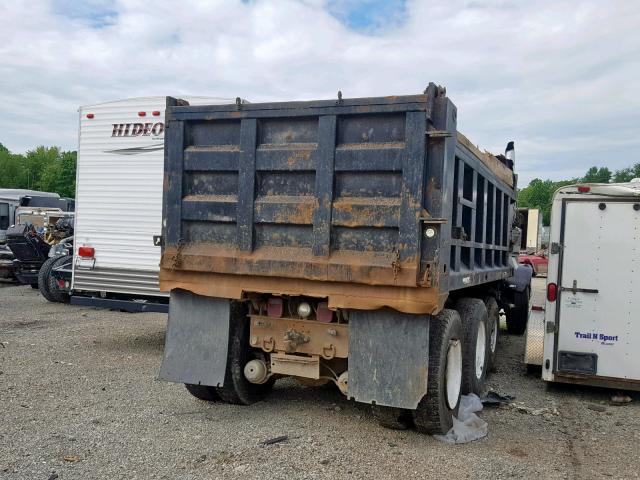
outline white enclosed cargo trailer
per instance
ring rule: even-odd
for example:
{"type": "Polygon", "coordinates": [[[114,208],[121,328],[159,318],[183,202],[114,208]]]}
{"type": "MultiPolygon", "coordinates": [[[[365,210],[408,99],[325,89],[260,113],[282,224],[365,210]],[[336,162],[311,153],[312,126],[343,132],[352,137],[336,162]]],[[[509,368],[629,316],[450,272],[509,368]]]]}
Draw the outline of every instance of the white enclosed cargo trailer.
{"type": "MultiPolygon", "coordinates": [[[[78,150],[74,257],[71,288],[73,292],[72,303],[114,305],[125,300],[142,298],[161,300],[169,295],[159,291],[158,277],[160,256],[160,245],[154,245],[154,236],[159,236],[161,231],[164,164],[164,138],[166,97],[145,97],[119,100],[79,107],[79,145],[78,150]]],[[[234,100],[211,97],[186,97],[192,105],[219,103],[233,103],[234,100]]]]}
{"type": "Polygon", "coordinates": [[[628,183],[577,185],[560,188],[556,193],[552,204],[549,265],[545,306],[532,306],[527,335],[525,359],[526,364],[542,365],[542,378],[547,381],[583,384],[616,388],[640,390],[640,282],[637,275],[640,270],[640,178],[628,183]]]}

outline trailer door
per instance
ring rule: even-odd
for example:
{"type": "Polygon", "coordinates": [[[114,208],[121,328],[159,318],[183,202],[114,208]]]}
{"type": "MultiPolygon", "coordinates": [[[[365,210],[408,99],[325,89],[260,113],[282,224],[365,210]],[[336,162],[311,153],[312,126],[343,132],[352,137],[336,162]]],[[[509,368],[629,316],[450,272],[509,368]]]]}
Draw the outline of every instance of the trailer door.
{"type": "Polygon", "coordinates": [[[640,297],[638,293],[640,265],[640,213],[637,202],[617,199],[564,201],[561,236],[562,250],[558,282],[558,296],[555,371],[573,374],[588,374],[615,378],[640,379],[640,363],[638,359],[640,348],[640,297]]]}

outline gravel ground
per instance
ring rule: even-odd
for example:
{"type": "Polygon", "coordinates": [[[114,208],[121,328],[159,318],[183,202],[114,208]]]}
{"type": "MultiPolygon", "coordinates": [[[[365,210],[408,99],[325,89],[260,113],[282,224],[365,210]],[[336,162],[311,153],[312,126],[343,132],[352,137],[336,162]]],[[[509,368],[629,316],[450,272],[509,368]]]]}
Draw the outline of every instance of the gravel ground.
{"type": "Polygon", "coordinates": [[[290,380],[280,380],[267,400],[249,407],[203,402],[191,397],[181,385],[160,382],[156,378],[161,359],[166,316],[161,314],[130,314],[48,303],[28,286],[0,286],[0,479],[81,479],[328,478],[537,478],[637,478],[640,453],[640,397],[623,407],[609,406],[610,391],[580,387],[548,387],[535,375],[528,375],[522,364],[523,338],[503,335],[500,341],[500,365],[488,383],[497,391],[514,395],[528,407],[557,409],[558,414],[533,415],[510,408],[488,409],[479,414],[490,424],[488,437],[467,445],[451,446],[411,431],[389,431],[378,426],[365,406],[347,401],[336,391],[326,388],[305,388],[290,380]],[[288,441],[263,447],[261,441],[286,434],[288,441]]]}

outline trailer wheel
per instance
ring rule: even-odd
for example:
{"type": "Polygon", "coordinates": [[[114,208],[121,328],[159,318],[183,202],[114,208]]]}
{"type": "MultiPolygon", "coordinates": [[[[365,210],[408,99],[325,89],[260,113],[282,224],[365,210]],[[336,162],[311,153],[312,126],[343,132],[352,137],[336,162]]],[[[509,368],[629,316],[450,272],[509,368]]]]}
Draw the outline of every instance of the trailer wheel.
{"type": "Polygon", "coordinates": [[[255,384],[248,381],[244,374],[244,367],[251,360],[258,358],[257,351],[249,347],[249,319],[247,315],[247,305],[241,302],[231,302],[228,352],[224,386],[216,388],[217,393],[222,401],[233,404],[250,405],[263,399],[271,390],[275,381],[273,377],[263,384],[255,384]]]}
{"type": "Polygon", "coordinates": [[[459,314],[454,310],[446,309],[430,319],[429,358],[427,389],[427,393],[420,402],[417,409],[412,412],[415,426],[418,431],[429,434],[444,434],[453,426],[453,416],[457,416],[459,407],[462,383],[462,326],[459,314]]]}
{"type": "Polygon", "coordinates": [[[506,320],[507,326],[507,330],[510,334],[521,335],[525,332],[527,323],[529,308],[530,287],[528,285],[523,292],[514,292],[514,307],[509,310],[506,320]]]}
{"type": "Polygon", "coordinates": [[[499,335],[499,307],[496,300],[493,296],[488,296],[483,298],[487,311],[487,319],[488,347],[489,347],[488,354],[488,369],[487,373],[494,371],[497,364],[497,347],[499,335]]]}
{"type": "Polygon", "coordinates": [[[474,393],[480,395],[485,390],[489,351],[489,334],[487,309],[483,301],[476,298],[461,298],[456,303],[455,307],[461,318],[463,333],[463,371],[462,394],[474,393]]]}
{"type": "Polygon", "coordinates": [[[383,427],[396,430],[404,430],[408,428],[412,425],[412,418],[411,411],[399,408],[376,405],[372,405],[372,411],[373,415],[380,425],[383,427]]]}
{"type": "Polygon", "coordinates": [[[56,257],[48,270],[46,279],[48,287],[49,294],[54,302],[63,303],[69,303],[70,298],[69,294],[61,289],[56,280],[51,273],[54,268],[61,266],[66,263],[71,262],[72,257],[68,256],[63,256],[59,257],[56,257]]]}
{"type": "Polygon", "coordinates": [[[50,302],[54,302],[56,301],[51,294],[49,290],[49,286],[48,279],[51,268],[53,264],[57,258],[49,258],[44,262],[39,271],[38,276],[38,287],[40,292],[44,298],[50,302]]]}
{"type": "Polygon", "coordinates": [[[185,386],[188,392],[195,397],[201,400],[208,401],[216,401],[220,399],[215,387],[203,385],[185,384],[185,386]]]}

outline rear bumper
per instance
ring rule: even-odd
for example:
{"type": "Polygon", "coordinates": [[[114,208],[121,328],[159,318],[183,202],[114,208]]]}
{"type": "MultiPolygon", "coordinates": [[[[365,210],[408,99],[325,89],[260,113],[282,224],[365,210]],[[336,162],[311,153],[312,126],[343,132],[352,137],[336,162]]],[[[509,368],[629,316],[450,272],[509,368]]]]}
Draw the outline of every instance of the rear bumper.
{"type": "Polygon", "coordinates": [[[640,379],[628,379],[590,375],[586,375],[562,373],[557,372],[553,374],[553,380],[554,382],[601,387],[614,389],[640,391],[640,379]]]}
{"type": "Polygon", "coordinates": [[[290,278],[225,274],[198,272],[176,271],[160,268],[160,286],[162,291],[167,292],[176,289],[182,289],[203,296],[232,299],[244,299],[247,293],[260,293],[282,295],[306,295],[318,298],[327,298],[330,309],[342,309],[375,310],[386,307],[392,308],[400,312],[415,314],[435,314],[442,310],[448,294],[440,292],[437,287],[406,287],[366,285],[354,283],[319,281],[290,278]]]}

